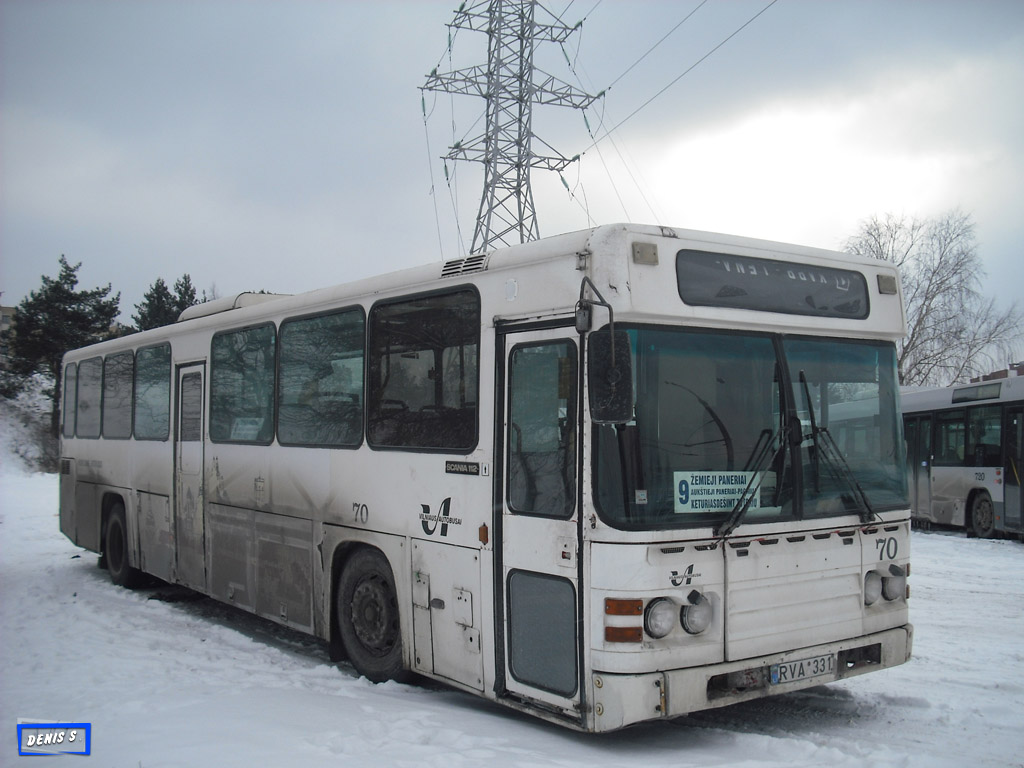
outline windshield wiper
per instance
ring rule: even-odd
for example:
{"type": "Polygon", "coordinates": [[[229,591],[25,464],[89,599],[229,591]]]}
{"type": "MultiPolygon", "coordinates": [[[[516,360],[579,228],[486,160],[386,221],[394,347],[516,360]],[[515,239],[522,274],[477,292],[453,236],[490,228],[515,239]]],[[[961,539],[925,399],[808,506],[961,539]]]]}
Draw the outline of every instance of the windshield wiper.
{"type": "Polygon", "coordinates": [[[623,510],[626,520],[631,520],[633,516],[633,509],[637,502],[637,492],[644,479],[644,475],[639,444],[639,430],[636,425],[616,424],[614,428],[616,433],[620,460],[620,475],[623,497],[623,510]]]}
{"type": "Polygon", "coordinates": [[[860,518],[862,523],[868,523],[877,516],[872,507],[863,488],[857,479],[851,468],[827,428],[821,427],[817,431],[826,438],[820,442],[823,449],[822,456],[828,463],[834,477],[844,482],[854,490],[861,503],[860,518]]]}
{"type": "MultiPolygon", "coordinates": [[[[848,463],[826,427],[818,427],[816,421],[805,372],[800,370],[799,379],[803,392],[809,416],[813,446],[811,457],[815,494],[820,493],[820,461],[823,459],[833,479],[845,484],[855,492],[854,503],[859,496],[860,505],[859,516],[863,523],[869,523],[875,515],[867,496],[848,463]],[[821,435],[824,439],[818,440],[821,435]]],[[[843,500],[850,498],[844,493],[843,500]]]]}
{"type": "Polygon", "coordinates": [[[716,538],[723,539],[731,533],[739,524],[760,492],[763,472],[768,466],[774,466],[780,455],[784,451],[789,440],[792,429],[791,425],[783,429],[780,435],[779,445],[772,451],[772,442],[770,434],[753,461],[748,463],[751,473],[751,477],[728,518],[713,531],[716,538]]]}
{"type": "MultiPolygon", "coordinates": [[[[812,465],[814,489],[816,494],[820,493],[820,467],[819,460],[820,450],[818,442],[818,430],[815,417],[813,405],[811,401],[808,383],[804,370],[801,369],[799,373],[799,380],[802,388],[809,417],[811,430],[811,436],[813,444],[813,451],[810,456],[812,465]]],[[[804,437],[801,433],[801,444],[803,441],[804,437]]]]}

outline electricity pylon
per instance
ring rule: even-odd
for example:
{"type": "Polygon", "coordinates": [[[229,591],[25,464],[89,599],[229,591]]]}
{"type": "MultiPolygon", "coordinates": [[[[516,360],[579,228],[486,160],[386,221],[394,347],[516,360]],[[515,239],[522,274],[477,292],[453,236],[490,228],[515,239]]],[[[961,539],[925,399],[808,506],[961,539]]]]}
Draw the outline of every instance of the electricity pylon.
{"type": "Polygon", "coordinates": [[[484,164],[484,186],[470,251],[472,255],[484,252],[499,244],[512,245],[517,235],[520,243],[538,239],[539,231],[530,182],[530,168],[560,171],[575,159],[563,156],[532,133],[531,125],[533,104],[545,104],[582,109],[590,105],[596,98],[534,67],[533,56],[537,42],[563,43],[577,27],[566,26],[534,0],[479,0],[462,4],[449,28],[487,32],[488,38],[488,63],[446,73],[431,72],[422,90],[482,96],[486,99],[486,126],[483,134],[450,147],[445,159],[478,161],[484,164]],[[546,156],[535,154],[530,145],[535,137],[554,154],[546,156]],[[534,16],[538,8],[551,17],[552,23],[539,23],[534,16]]]}

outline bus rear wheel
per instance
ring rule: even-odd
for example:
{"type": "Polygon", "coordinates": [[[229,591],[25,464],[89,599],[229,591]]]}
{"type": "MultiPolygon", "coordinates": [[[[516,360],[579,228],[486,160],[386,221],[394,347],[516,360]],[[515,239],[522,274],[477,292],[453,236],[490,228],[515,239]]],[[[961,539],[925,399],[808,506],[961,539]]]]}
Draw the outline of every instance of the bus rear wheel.
{"type": "Polygon", "coordinates": [[[142,573],[129,564],[128,541],[124,505],[119,500],[111,508],[108,515],[104,539],[104,547],[103,558],[111,579],[114,584],[128,588],[132,588],[140,582],[142,573]]]}
{"type": "Polygon", "coordinates": [[[348,658],[359,673],[374,682],[405,679],[402,654],[402,639],[398,601],[392,571],[385,557],[378,550],[365,548],[354,553],[344,565],[336,591],[336,612],[339,632],[348,658]]]}
{"type": "Polygon", "coordinates": [[[990,495],[986,492],[979,492],[973,499],[971,506],[971,527],[974,535],[980,538],[991,538],[995,532],[994,507],[990,495]]]}

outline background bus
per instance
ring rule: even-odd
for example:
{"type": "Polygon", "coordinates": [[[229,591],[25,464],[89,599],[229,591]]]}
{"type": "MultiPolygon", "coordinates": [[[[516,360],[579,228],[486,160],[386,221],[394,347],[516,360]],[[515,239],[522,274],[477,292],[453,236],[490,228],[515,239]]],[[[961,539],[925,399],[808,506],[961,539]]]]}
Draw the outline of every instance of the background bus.
{"type": "Polygon", "coordinates": [[[662,227],[611,225],[291,297],[242,296],[188,309],[177,324],[77,350],[65,356],[60,524],[69,539],[101,555],[115,582],[129,584],[143,571],[319,637],[372,681],[414,672],[573,728],[596,732],[820,684],[904,663],[912,648],[907,596],[910,526],[894,342],[905,330],[897,275],[891,265],[808,248],[662,227]]]}
{"type": "Polygon", "coordinates": [[[981,537],[1024,533],[1024,513],[1021,492],[1022,425],[1024,421],[1024,378],[1011,371],[1008,377],[974,384],[927,390],[906,390],[901,394],[908,451],[908,470],[914,521],[924,525],[939,524],[964,528],[973,535],[981,537]]]}

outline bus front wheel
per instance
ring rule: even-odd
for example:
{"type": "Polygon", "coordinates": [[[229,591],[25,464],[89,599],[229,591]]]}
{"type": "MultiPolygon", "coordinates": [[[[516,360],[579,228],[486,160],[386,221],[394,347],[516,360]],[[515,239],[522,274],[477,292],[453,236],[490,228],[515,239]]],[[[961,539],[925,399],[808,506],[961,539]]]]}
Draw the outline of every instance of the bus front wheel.
{"type": "Polygon", "coordinates": [[[354,552],[343,567],[336,591],[336,612],[340,636],[349,659],[359,673],[375,683],[393,679],[403,679],[402,641],[398,603],[393,574],[385,557],[378,550],[365,548],[354,552]]]}
{"type": "Polygon", "coordinates": [[[111,579],[114,584],[128,588],[132,588],[138,584],[141,578],[141,572],[130,565],[129,561],[127,529],[125,519],[125,510],[122,502],[118,501],[111,508],[108,514],[105,533],[103,558],[111,579]]]}
{"type": "Polygon", "coordinates": [[[974,535],[980,538],[989,538],[993,536],[995,531],[994,508],[990,495],[986,492],[979,492],[973,499],[971,506],[971,527],[974,535]]]}

